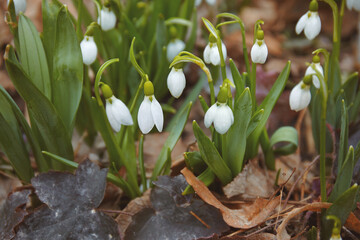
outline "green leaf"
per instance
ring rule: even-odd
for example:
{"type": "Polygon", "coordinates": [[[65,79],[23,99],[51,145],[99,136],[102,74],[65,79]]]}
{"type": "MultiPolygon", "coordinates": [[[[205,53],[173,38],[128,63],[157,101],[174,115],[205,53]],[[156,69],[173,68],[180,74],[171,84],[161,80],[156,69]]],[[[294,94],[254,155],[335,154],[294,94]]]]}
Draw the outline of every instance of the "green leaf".
{"type": "Polygon", "coordinates": [[[278,129],[274,132],[270,139],[270,147],[273,149],[274,153],[282,155],[288,155],[296,151],[296,150],[298,146],[298,136],[297,132],[295,128],[289,126],[285,126],[278,129]],[[288,144],[274,149],[274,147],[277,143],[281,143],[279,142],[288,142],[288,144]]]}
{"type": "Polygon", "coordinates": [[[242,77],[233,60],[231,59],[230,58],[229,63],[232,75],[236,89],[236,97],[237,99],[245,88],[245,83],[242,77]]]}
{"type": "Polygon", "coordinates": [[[333,222],[331,221],[326,220],[326,216],[334,215],[340,219],[342,225],[344,225],[351,211],[355,210],[357,198],[359,198],[360,187],[356,184],[353,185],[353,186],[344,192],[341,196],[337,198],[333,204],[326,210],[326,214],[323,216],[322,220],[322,224],[321,239],[329,239],[331,235],[333,222]]]}
{"type": "Polygon", "coordinates": [[[197,19],[197,10],[194,8],[192,16],[192,22],[190,35],[187,41],[186,40],[186,45],[185,49],[189,49],[187,50],[192,51],[194,47],[196,41],[197,29],[198,24],[197,19]]]}
{"type": "Polygon", "coordinates": [[[53,103],[70,134],[74,125],[75,117],[80,101],[82,93],[83,69],[82,56],[79,42],[78,42],[76,33],[67,9],[66,7],[62,7],[57,17],[56,34],[53,61],[53,76],[52,89],[53,103]]]}
{"type": "Polygon", "coordinates": [[[194,134],[197,140],[199,148],[202,158],[206,163],[213,173],[219,178],[223,185],[225,185],[232,181],[232,173],[230,169],[228,167],[225,162],[221,157],[219,153],[214,145],[211,141],[204,133],[196,122],[197,121],[193,121],[193,128],[194,134]]]}
{"type": "Polygon", "coordinates": [[[357,72],[355,72],[348,77],[345,82],[340,88],[344,90],[345,100],[348,105],[349,104],[353,102],[357,91],[358,87],[359,76],[357,72]]]}
{"type": "Polygon", "coordinates": [[[196,151],[192,152],[185,152],[184,155],[186,167],[190,170],[195,174],[199,174],[204,171],[207,167],[206,163],[204,161],[201,156],[200,152],[196,151]]]}
{"type": "Polygon", "coordinates": [[[34,174],[30,163],[29,155],[26,148],[23,138],[22,133],[17,121],[14,113],[12,107],[3,94],[0,94],[0,146],[2,150],[6,155],[14,169],[19,178],[27,183],[29,183],[34,174]]]}
{"type": "Polygon", "coordinates": [[[178,24],[176,25],[182,25],[187,27],[191,27],[192,26],[192,22],[186,19],[177,17],[173,17],[168,19],[165,21],[165,24],[166,26],[178,24]]]}
{"type": "Polygon", "coordinates": [[[246,157],[250,158],[254,157],[257,153],[258,146],[259,142],[258,141],[261,133],[272,111],[272,110],[281,94],[282,93],[288,79],[290,72],[290,67],[291,63],[289,61],[284,68],[278,77],[275,83],[263,101],[259,106],[258,109],[264,109],[263,115],[258,125],[251,135],[249,136],[247,144],[248,145],[246,157]]]}
{"type": "Polygon", "coordinates": [[[166,162],[168,158],[168,149],[172,150],[179,139],[187,122],[190,111],[191,110],[192,102],[191,102],[187,104],[187,107],[177,113],[174,117],[176,119],[174,124],[172,128],[168,130],[170,133],[164,145],[156,162],[152,175],[152,180],[155,180],[163,170],[165,166],[166,162]]]}
{"type": "Polygon", "coordinates": [[[234,107],[234,123],[229,130],[226,136],[227,137],[226,144],[227,142],[226,149],[227,154],[225,155],[224,159],[230,168],[232,172],[232,176],[238,175],[241,171],[243,166],[245,150],[246,148],[247,128],[249,124],[251,119],[252,107],[252,102],[249,88],[246,88],[239,97],[236,101],[234,107]]]}
{"type": "Polygon", "coordinates": [[[353,174],[354,162],[354,149],[351,145],[348,151],[344,162],[342,165],[338,165],[339,170],[340,169],[335,182],[334,187],[332,191],[328,201],[330,202],[334,202],[341,194],[350,187],[351,182],[353,174]]]}
{"type": "Polygon", "coordinates": [[[348,134],[349,136],[348,130],[349,132],[348,123],[348,113],[345,101],[342,98],[341,103],[341,127],[340,138],[339,151],[337,156],[338,164],[338,174],[342,168],[344,160],[345,160],[347,148],[348,148],[348,134]]]}
{"type": "Polygon", "coordinates": [[[203,17],[202,19],[205,25],[205,26],[212,35],[217,39],[218,39],[218,35],[216,30],[212,23],[207,19],[203,17]]]}
{"type": "Polygon", "coordinates": [[[254,113],[247,128],[246,137],[248,138],[250,135],[256,128],[260,122],[260,121],[262,118],[264,111],[264,109],[260,109],[254,113]]]}
{"type": "MultiPolygon", "coordinates": [[[[31,147],[38,169],[40,172],[44,172],[48,171],[49,167],[42,154],[41,151],[39,144],[25,118],[23,114],[17,105],[11,97],[1,85],[0,86],[0,95],[2,95],[7,101],[11,106],[13,112],[16,118],[16,119],[24,132],[31,147]]],[[[11,122],[15,123],[12,119],[11,122]]],[[[3,107],[0,108],[1,109],[3,110],[3,107]]]]}
{"type": "Polygon", "coordinates": [[[307,240],[317,240],[317,228],[315,226],[311,226],[313,227],[308,231],[306,235],[307,235],[307,240]]]}
{"type": "Polygon", "coordinates": [[[18,29],[19,36],[20,52],[20,61],[22,66],[24,70],[28,75],[36,87],[49,99],[51,99],[51,85],[49,72],[46,58],[44,49],[41,40],[37,31],[31,20],[22,14],[20,14],[18,29]]]}
{"type": "Polygon", "coordinates": [[[73,159],[73,153],[70,136],[68,132],[54,107],[51,103],[30,80],[29,78],[21,67],[16,58],[15,53],[12,47],[8,45],[5,56],[6,67],[11,79],[15,86],[18,92],[27,104],[29,110],[29,114],[40,134],[45,145],[46,150],[53,153],[71,160],[73,159]]]}

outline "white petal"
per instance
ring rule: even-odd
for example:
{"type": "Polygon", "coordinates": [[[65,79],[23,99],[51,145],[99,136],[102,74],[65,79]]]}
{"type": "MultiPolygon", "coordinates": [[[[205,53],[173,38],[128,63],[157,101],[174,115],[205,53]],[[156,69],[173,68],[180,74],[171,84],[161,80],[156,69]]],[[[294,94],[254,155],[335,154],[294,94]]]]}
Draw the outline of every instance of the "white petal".
{"type": "Polygon", "coordinates": [[[210,64],[211,63],[210,56],[211,52],[210,43],[208,44],[207,45],[204,50],[204,55],[203,53],[204,57],[204,60],[206,64],[210,64]]]}
{"type": "Polygon", "coordinates": [[[354,0],[346,0],[346,4],[348,9],[351,10],[352,10],[354,4],[354,0]]]}
{"type": "Polygon", "coordinates": [[[109,122],[111,126],[115,132],[119,132],[121,128],[121,124],[120,119],[117,118],[115,112],[116,111],[113,107],[113,103],[112,105],[109,101],[106,101],[106,112],[109,122]]]}
{"type": "Polygon", "coordinates": [[[227,55],[227,50],[225,44],[222,42],[221,41],[222,47],[222,51],[225,62],[226,61],[227,55]]]}
{"type": "Polygon", "coordinates": [[[154,125],[154,121],[151,112],[151,102],[149,98],[150,97],[145,96],[144,99],[139,108],[138,115],[137,120],[138,118],[138,121],[139,127],[143,134],[146,134],[150,132],[154,125]]]}
{"type": "Polygon", "coordinates": [[[353,0],[353,6],[352,4],[353,8],[357,11],[360,11],[360,1],[358,0],[353,0]]]}
{"type": "MultiPolygon", "coordinates": [[[[27,3],[26,0],[15,0],[12,2],[14,2],[15,12],[17,16],[20,12],[25,12],[27,3]]],[[[7,0],[7,5],[9,4],[9,0],[7,0]]]]}
{"type": "Polygon", "coordinates": [[[205,114],[204,119],[204,123],[205,127],[209,128],[214,121],[215,118],[217,114],[217,111],[218,107],[216,103],[214,104],[209,108],[205,114]]]}
{"type": "Polygon", "coordinates": [[[101,10],[100,15],[98,18],[98,23],[101,27],[103,31],[107,31],[112,29],[115,27],[116,23],[116,16],[114,12],[113,12],[109,9],[105,7],[101,10]]]}
{"type": "Polygon", "coordinates": [[[293,89],[290,94],[289,100],[290,108],[295,111],[299,111],[307,107],[309,104],[311,100],[311,94],[309,89],[308,88],[304,89],[301,88],[302,83],[303,85],[302,81],[296,85],[293,89]]]}
{"type": "Polygon", "coordinates": [[[206,0],[206,2],[210,5],[215,5],[216,1],[217,0],[206,0]]]}
{"type": "Polygon", "coordinates": [[[309,19],[306,23],[305,29],[304,32],[305,36],[310,40],[314,39],[320,32],[321,28],[321,21],[319,16],[317,12],[311,12],[311,15],[309,19]]]}
{"type": "Polygon", "coordinates": [[[174,66],[168,76],[167,81],[167,85],[170,92],[175,98],[179,98],[185,88],[186,82],[185,76],[182,69],[175,69],[174,66]]]}
{"type": "Polygon", "coordinates": [[[85,36],[85,37],[81,42],[80,44],[83,61],[84,64],[89,65],[93,63],[96,59],[97,55],[97,47],[94,41],[93,37],[89,36],[85,36]]]}
{"type": "Polygon", "coordinates": [[[216,44],[214,44],[213,47],[210,48],[210,60],[211,64],[213,64],[215,66],[220,65],[220,55],[216,44]]]}
{"type": "Polygon", "coordinates": [[[151,109],[152,117],[157,128],[159,132],[162,132],[164,120],[163,111],[160,104],[159,103],[156,99],[154,95],[152,96],[151,109]]]}
{"type": "Polygon", "coordinates": [[[261,46],[259,46],[258,41],[258,39],[253,46],[251,50],[251,56],[252,62],[257,63],[264,64],[267,58],[268,52],[268,50],[266,45],[264,41],[263,40],[261,46]]]}
{"type": "Polygon", "coordinates": [[[196,7],[200,5],[202,1],[203,0],[195,0],[195,5],[196,7]]]}
{"type": "Polygon", "coordinates": [[[178,39],[175,39],[170,42],[167,47],[167,58],[170,63],[175,57],[177,55],[182,51],[185,49],[185,44],[182,40],[178,39]]]}
{"type": "Polygon", "coordinates": [[[309,12],[309,11],[303,15],[298,21],[296,25],[296,29],[295,29],[297,34],[299,34],[304,30],[306,23],[308,20],[308,16],[307,16],[309,12]]]}
{"type": "Polygon", "coordinates": [[[113,96],[112,98],[113,104],[112,102],[113,107],[115,110],[116,116],[119,120],[122,125],[133,125],[133,122],[132,117],[129,110],[125,104],[119,99],[118,99],[113,96]]]}
{"type": "Polygon", "coordinates": [[[222,134],[226,133],[231,126],[233,121],[233,114],[231,110],[226,104],[223,104],[219,106],[217,110],[217,113],[214,120],[214,126],[217,132],[221,134],[222,134]]]}

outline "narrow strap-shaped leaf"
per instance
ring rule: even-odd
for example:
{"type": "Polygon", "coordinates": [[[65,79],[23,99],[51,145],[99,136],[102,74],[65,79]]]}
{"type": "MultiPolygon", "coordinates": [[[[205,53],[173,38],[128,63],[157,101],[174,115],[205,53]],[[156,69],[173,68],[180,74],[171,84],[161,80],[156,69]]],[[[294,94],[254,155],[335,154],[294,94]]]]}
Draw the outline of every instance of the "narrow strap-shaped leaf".
{"type": "Polygon", "coordinates": [[[71,160],[73,159],[73,151],[69,134],[53,105],[51,103],[30,80],[17,61],[13,48],[8,44],[5,56],[6,67],[11,79],[15,86],[18,92],[27,104],[30,115],[37,127],[46,147],[46,150],[53,153],[71,160]]]}
{"type": "Polygon", "coordinates": [[[250,158],[254,157],[257,153],[258,146],[259,142],[258,141],[261,133],[266,123],[275,104],[283,91],[289,76],[290,72],[290,67],[291,63],[289,61],[284,68],[278,77],[275,83],[263,101],[259,106],[258,109],[264,109],[263,115],[258,125],[251,135],[249,136],[247,144],[248,145],[246,157],[250,158]]]}
{"type": "Polygon", "coordinates": [[[347,153],[346,157],[343,162],[342,167],[338,166],[339,168],[340,169],[335,182],[334,187],[329,198],[329,202],[334,202],[344,191],[350,187],[351,182],[353,174],[354,162],[354,149],[351,145],[347,153]]]}
{"type": "Polygon", "coordinates": [[[0,87],[0,95],[2,95],[7,101],[11,106],[13,112],[15,116],[17,121],[20,125],[25,134],[30,145],[37,164],[38,169],[40,172],[44,172],[48,171],[49,167],[42,154],[41,151],[39,144],[32,131],[25,118],[23,114],[17,105],[11,97],[1,85],[0,87]]]}
{"type": "Polygon", "coordinates": [[[229,63],[232,75],[236,89],[236,98],[238,98],[245,88],[245,82],[241,76],[241,75],[234,62],[231,58],[229,61],[229,63]]]}
{"type": "Polygon", "coordinates": [[[152,175],[152,180],[155,180],[157,177],[163,170],[167,160],[168,154],[168,149],[172,150],[179,139],[182,133],[186,123],[187,122],[190,111],[191,110],[192,102],[191,102],[187,104],[187,107],[177,113],[174,117],[176,119],[172,129],[169,130],[170,133],[164,145],[156,162],[152,175]]]}
{"type": "Polygon", "coordinates": [[[184,155],[186,167],[190,170],[195,174],[199,174],[204,171],[207,167],[206,163],[204,161],[201,156],[200,152],[196,151],[192,152],[185,152],[184,155]]]}
{"type": "Polygon", "coordinates": [[[264,114],[264,109],[259,109],[259,110],[255,112],[251,118],[250,122],[247,129],[246,136],[247,137],[249,137],[251,133],[255,130],[259,123],[262,118],[263,112],[264,114]]]}
{"type": "Polygon", "coordinates": [[[348,125],[348,114],[346,104],[344,100],[345,99],[342,99],[341,104],[341,129],[340,136],[339,151],[337,156],[338,164],[338,174],[339,174],[343,166],[344,161],[347,154],[346,153],[348,146],[348,134],[349,136],[348,130],[349,132],[348,125]]]}
{"type": "Polygon", "coordinates": [[[227,134],[226,156],[224,159],[230,168],[234,177],[241,172],[243,166],[245,150],[246,148],[247,128],[250,122],[252,113],[252,102],[249,88],[246,88],[239,97],[236,101],[234,107],[234,122],[227,134]]]}
{"type": "Polygon", "coordinates": [[[83,69],[82,56],[80,47],[74,27],[66,7],[62,7],[57,18],[55,46],[53,60],[53,68],[52,97],[53,103],[69,132],[72,132],[76,113],[79,105],[82,93],[83,69]]]}
{"type": "Polygon", "coordinates": [[[51,99],[51,85],[50,78],[47,61],[45,54],[44,48],[39,35],[33,23],[24,15],[20,14],[18,29],[19,36],[20,52],[20,61],[22,66],[24,70],[28,75],[36,87],[49,99],[51,99]]]}
{"type": "Polygon", "coordinates": [[[199,148],[202,158],[206,163],[213,173],[219,178],[223,185],[225,185],[229,183],[232,179],[232,172],[221,157],[219,153],[214,145],[208,137],[204,133],[196,122],[197,121],[193,121],[193,128],[194,134],[197,140],[199,148]]]}

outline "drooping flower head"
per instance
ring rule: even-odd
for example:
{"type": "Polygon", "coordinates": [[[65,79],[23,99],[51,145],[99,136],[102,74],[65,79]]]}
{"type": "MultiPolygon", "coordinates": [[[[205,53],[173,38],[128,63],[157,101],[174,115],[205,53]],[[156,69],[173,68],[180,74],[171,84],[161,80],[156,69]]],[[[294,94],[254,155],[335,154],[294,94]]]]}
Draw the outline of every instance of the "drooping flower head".
{"type": "Polygon", "coordinates": [[[324,74],[323,69],[320,63],[320,58],[318,55],[314,55],[312,61],[311,65],[306,69],[305,76],[312,75],[312,82],[314,86],[318,89],[320,88],[320,81],[318,77],[316,75],[316,70],[315,72],[314,67],[324,78],[324,74]]]}
{"type": "Polygon", "coordinates": [[[83,59],[83,63],[87,65],[90,65],[96,60],[98,49],[93,37],[93,31],[94,25],[92,24],[90,24],[86,32],[83,40],[81,41],[80,46],[83,59]]]}
{"type": "Polygon", "coordinates": [[[305,76],[303,80],[298,83],[292,90],[289,97],[289,102],[291,110],[298,111],[302,110],[308,106],[311,100],[311,95],[310,88],[312,81],[312,75],[307,75],[309,76],[305,76]]]}
{"type": "Polygon", "coordinates": [[[177,55],[182,51],[185,49],[185,43],[181,40],[178,38],[178,34],[177,30],[175,26],[171,26],[169,30],[170,35],[171,39],[167,47],[167,58],[170,63],[175,57],[177,55]]]}
{"type": "Polygon", "coordinates": [[[97,21],[103,31],[107,31],[112,29],[115,27],[116,23],[116,16],[114,12],[110,9],[110,5],[108,4],[106,4],[101,10],[98,17],[97,21]]]}
{"type": "Polygon", "coordinates": [[[210,127],[213,122],[214,124],[215,129],[218,133],[222,134],[226,133],[234,122],[234,118],[233,113],[230,107],[227,105],[228,91],[227,85],[223,86],[222,86],[220,90],[218,95],[217,102],[210,107],[205,114],[204,121],[204,125],[208,128],[210,127]]]}
{"type": "Polygon", "coordinates": [[[257,32],[257,35],[256,40],[251,50],[251,56],[252,62],[257,63],[264,64],[267,58],[268,54],[268,49],[265,43],[264,38],[264,34],[263,30],[259,29],[257,32]]]}
{"type": "Polygon", "coordinates": [[[358,0],[346,0],[346,4],[348,9],[351,10],[353,9],[357,11],[360,11],[360,1],[358,0]]]}
{"type": "Polygon", "coordinates": [[[186,85],[186,81],[185,76],[183,72],[183,65],[184,64],[180,63],[178,64],[177,64],[173,67],[172,68],[168,76],[167,81],[167,86],[172,96],[176,98],[179,98],[183,91],[186,85]]]}
{"type": "MultiPolygon", "coordinates": [[[[14,5],[15,9],[15,12],[17,16],[20,12],[25,12],[27,4],[26,0],[13,0],[14,5]]],[[[9,5],[10,0],[7,0],[7,5],[9,5]]]]}
{"type": "Polygon", "coordinates": [[[163,124],[164,120],[163,112],[161,106],[154,96],[154,88],[152,83],[148,79],[144,84],[144,92],[145,96],[144,99],[139,108],[138,115],[137,120],[138,118],[138,121],[139,127],[142,133],[145,134],[149,133],[154,126],[155,125],[159,132],[161,132],[163,128],[163,124]]]}
{"type": "MultiPolygon", "coordinates": [[[[214,65],[215,66],[220,65],[221,59],[220,61],[220,56],[218,48],[216,39],[214,35],[210,33],[208,45],[205,47],[204,52],[204,59],[205,63],[210,64],[210,63],[214,65]]],[[[222,51],[224,59],[226,59],[227,55],[227,52],[225,44],[222,41],[221,43],[222,47],[222,51]]]]}
{"type": "Polygon", "coordinates": [[[102,83],[101,88],[104,97],[106,101],[106,112],[109,122],[111,126],[115,132],[119,132],[121,128],[121,125],[133,125],[133,122],[132,117],[129,110],[125,104],[119,99],[118,99],[114,96],[112,91],[110,87],[106,84],[102,83]]]}
{"type": "Polygon", "coordinates": [[[318,4],[317,0],[312,0],[310,3],[309,7],[309,11],[302,16],[299,20],[296,25],[296,33],[299,34],[304,30],[304,33],[306,37],[310,40],[314,39],[320,32],[321,28],[321,22],[320,18],[318,14],[318,4]]]}

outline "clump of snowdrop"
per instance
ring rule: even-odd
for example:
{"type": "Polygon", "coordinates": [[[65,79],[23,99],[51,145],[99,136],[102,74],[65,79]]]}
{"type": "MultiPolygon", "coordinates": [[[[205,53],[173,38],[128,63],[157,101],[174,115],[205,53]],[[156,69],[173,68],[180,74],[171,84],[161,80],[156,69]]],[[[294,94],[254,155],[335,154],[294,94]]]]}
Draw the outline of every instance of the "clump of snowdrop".
{"type": "Polygon", "coordinates": [[[267,58],[268,54],[268,49],[265,43],[264,38],[264,34],[263,30],[259,29],[257,32],[256,36],[256,40],[251,50],[251,58],[253,63],[257,63],[264,64],[267,58]]]}
{"type": "MultiPolygon", "coordinates": [[[[21,12],[25,12],[27,4],[26,0],[13,0],[15,9],[16,16],[17,15],[21,12]]],[[[7,0],[7,5],[9,5],[10,0],[7,0]]]]}
{"type": "Polygon", "coordinates": [[[116,24],[116,16],[114,12],[109,8],[111,6],[104,6],[101,10],[98,17],[97,21],[103,31],[108,31],[114,28],[116,24]]]}
{"type": "Polygon", "coordinates": [[[180,97],[186,85],[186,81],[185,76],[183,72],[183,64],[176,64],[171,70],[168,76],[167,81],[167,86],[170,92],[173,97],[178,98],[180,97]]]}
{"type": "Polygon", "coordinates": [[[305,76],[312,75],[312,82],[314,86],[318,89],[320,88],[320,81],[318,77],[316,75],[316,70],[315,72],[314,67],[324,78],[324,74],[323,69],[320,63],[320,57],[317,55],[315,55],[312,60],[312,62],[310,66],[306,69],[305,76]]]}
{"type": "Polygon", "coordinates": [[[346,4],[348,9],[351,10],[353,9],[357,11],[360,11],[360,1],[358,0],[346,0],[346,4]]]}
{"type": "Polygon", "coordinates": [[[155,125],[159,132],[161,132],[163,128],[163,124],[164,120],[163,112],[161,106],[154,96],[154,88],[152,82],[147,80],[144,84],[144,92],[145,96],[139,108],[137,120],[138,120],[139,127],[142,133],[145,134],[149,133],[154,126],[155,125]]]}
{"type": "MultiPolygon", "coordinates": [[[[215,36],[212,35],[214,34],[210,34],[209,38],[209,42],[204,51],[204,59],[205,63],[210,64],[210,63],[215,66],[220,65],[221,59],[220,61],[220,56],[218,48],[217,43],[215,36]]],[[[221,41],[223,57],[224,57],[225,60],[227,56],[227,52],[225,44],[221,41]]]]}
{"type": "Polygon", "coordinates": [[[316,0],[312,0],[309,6],[309,11],[302,16],[299,20],[296,25],[296,33],[299,34],[303,31],[304,31],[305,36],[310,40],[314,39],[320,32],[321,28],[321,21],[318,12],[318,3],[316,0]]]}
{"type": "Polygon", "coordinates": [[[133,122],[132,117],[129,110],[125,104],[119,99],[118,99],[114,96],[112,91],[110,87],[102,82],[101,87],[101,89],[103,93],[103,95],[106,101],[106,112],[109,122],[111,126],[115,132],[119,132],[121,128],[121,125],[127,125],[125,126],[133,125],[133,122]]]}
{"type": "Polygon", "coordinates": [[[230,107],[227,105],[228,93],[227,85],[226,85],[222,87],[221,88],[218,95],[217,102],[210,107],[206,113],[204,119],[204,123],[207,128],[209,128],[210,127],[213,122],[214,124],[215,129],[218,133],[222,134],[226,133],[234,122],[234,118],[233,113],[230,107]]]}
{"type": "Polygon", "coordinates": [[[292,90],[289,97],[289,102],[291,110],[298,111],[299,111],[307,107],[310,103],[311,99],[311,95],[310,88],[312,81],[312,75],[307,75],[309,76],[305,76],[303,80],[298,83],[292,90]]]}
{"type": "Polygon", "coordinates": [[[83,63],[87,65],[91,65],[96,59],[98,51],[97,46],[94,40],[93,35],[93,25],[90,25],[87,31],[83,40],[81,41],[80,46],[83,59],[83,63]]]}

